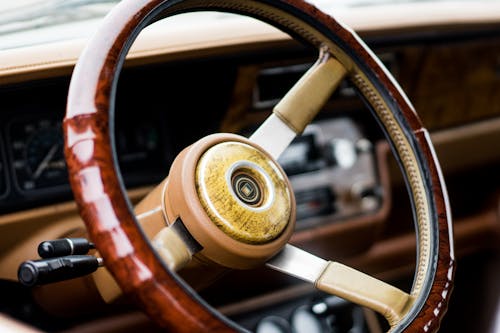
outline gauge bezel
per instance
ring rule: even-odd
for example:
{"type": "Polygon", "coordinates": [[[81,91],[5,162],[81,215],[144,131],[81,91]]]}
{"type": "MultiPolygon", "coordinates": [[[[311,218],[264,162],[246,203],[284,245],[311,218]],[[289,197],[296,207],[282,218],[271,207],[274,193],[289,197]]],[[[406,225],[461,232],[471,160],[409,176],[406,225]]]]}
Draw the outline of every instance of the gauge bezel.
{"type": "MultiPolygon", "coordinates": [[[[18,179],[18,175],[14,166],[15,156],[13,149],[12,132],[12,125],[16,123],[38,122],[45,120],[49,121],[52,124],[61,120],[53,115],[44,113],[45,114],[30,114],[12,118],[7,122],[6,131],[8,151],[10,162],[10,170],[12,174],[12,182],[18,192],[25,196],[31,197],[35,197],[54,193],[61,194],[66,192],[70,193],[70,188],[69,181],[63,184],[45,187],[41,188],[25,189],[21,186],[18,179]]],[[[63,135],[61,126],[61,136],[63,135]]]]}

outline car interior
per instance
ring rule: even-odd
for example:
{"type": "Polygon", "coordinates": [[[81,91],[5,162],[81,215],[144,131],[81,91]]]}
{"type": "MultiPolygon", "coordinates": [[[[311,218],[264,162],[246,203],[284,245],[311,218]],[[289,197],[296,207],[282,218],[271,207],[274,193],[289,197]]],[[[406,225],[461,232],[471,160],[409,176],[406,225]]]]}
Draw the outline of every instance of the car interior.
{"type": "Polygon", "coordinates": [[[0,4],[0,308],[0,332],[207,332],[212,331],[372,333],[387,332],[500,332],[500,1],[296,0],[194,0],[50,1],[40,5],[30,0],[16,9],[0,4]],[[57,15],[45,22],[41,14],[53,6],[57,15]],[[25,21],[16,22],[15,10],[21,10],[25,21]],[[71,16],[83,9],[83,19],[71,16]]]}

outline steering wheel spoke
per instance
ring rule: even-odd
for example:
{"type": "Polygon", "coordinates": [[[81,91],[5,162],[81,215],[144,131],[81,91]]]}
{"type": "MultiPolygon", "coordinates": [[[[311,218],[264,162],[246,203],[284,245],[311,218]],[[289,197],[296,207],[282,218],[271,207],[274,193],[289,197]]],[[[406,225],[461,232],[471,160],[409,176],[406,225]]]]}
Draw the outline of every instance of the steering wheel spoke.
{"type": "Polygon", "coordinates": [[[347,72],[344,66],[332,56],[327,47],[324,46],[320,48],[320,54],[318,59],[312,66],[297,82],[274,108],[272,115],[251,135],[250,140],[260,146],[270,154],[274,159],[278,159],[281,154],[297,135],[301,134],[305,128],[320,111],[335,90],[342,81],[347,72]]]}
{"type": "Polygon", "coordinates": [[[314,284],[317,289],[343,298],[354,303],[364,306],[380,313],[388,320],[392,328],[399,322],[413,305],[414,297],[407,293],[395,287],[362,272],[337,262],[327,261],[310,253],[288,244],[287,244],[281,252],[267,262],[266,266],[270,268],[314,284]]]}
{"type": "Polygon", "coordinates": [[[408,313],[414,301],[414,297],[407,293],[393,286],[364,273],[352,268],[337,262],[329,262],[327,267],[316,281],[315,285],[318,289],[343,298],[352,302],[369,308],[383,315],[387,320],[392,328],[408,313]]]}

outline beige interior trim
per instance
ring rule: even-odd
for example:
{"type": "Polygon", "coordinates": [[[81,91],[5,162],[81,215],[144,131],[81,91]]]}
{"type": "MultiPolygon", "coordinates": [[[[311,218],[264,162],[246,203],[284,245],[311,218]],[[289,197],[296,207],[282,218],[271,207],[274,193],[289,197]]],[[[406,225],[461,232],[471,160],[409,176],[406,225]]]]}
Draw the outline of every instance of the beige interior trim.
{"type": "Polygon", "coordinates": [[[318,289],[338,296],[350,301],[369,308],[382,314],[388,321],[391,327],[395,326],[406,314],[413,304],[414,297],[382,281],[349,267],[336,262],[330,262],[320,277],[315,284],[318,289]]]}
{"type": "MultiPolygon", "coordinates": [[[[9,214],[0,215],[0,226],[25,222],[29,220],[34,223],[42,223],[55,217],[60,217],[69,214],[74,216],[77,211],[77,207],[74,201],[66,202],[23,211],[9,214]]],[[[153,188],[149,186],[146,186],[133,189],[127,191],[128,196],[132,203],[136,203],[152,190],[153,188]]]]}
{"type": "MultiPolygon", "coordinates": [[[[493,142],[500,142],[500,118],[494,118],[457,127],[432,132],[431,137],[433,143],[444,174],[449,175],[456,173],[462,172],[485,165],[489,165],[500,162],[500,150],[498,146],[490,144],[493,142]]],[[[403,183],[403,178],[395,161],[391,158],[388,165],[391,176],[391,181],[394,185],[403,183]]]]}
{"type": "Polygon", "coordinates": [[[323,107],[334,91],[342,81],[347,72],[343,65],[338,61],[330,56],[328,49],[322,49],[318,60],[300,79],[274,108],[273,112],[297,134],[301,134],[306,127],[323,107]]]}
{"type": "Polygon", "coordinates": [[[414,283],[411,294],[416,297],[421,291],[426,275],[430,268],[431,248],[431,218],[429,210],[429,205],[423,180],[423,176],[417,162],[415,154],[402,130],[382,98],[362,72],[356,72],[351,77],[353,83],[359,88],[361,92],[369,102],[385,127],[393,142],[405,171],[412,192],[413,200],[415,207],[415,213],[418,234],[419,248],[414,283]]]}
{"type": "MultiPolygon", "coordinates": [[[[288,36],[267,25],[245,17],[236,16],[230,19],[218,20],[203,28],[203,34],[194,26],[178,26],[174,29],[167,24],[158,24],[143,31],[129,53],[128,57],[130,65],[147,61],[166,61],[195,55],[199,57],[219,52],[236,52],[233,46],[238,45],[238,51],[243,51],[249,47],[271,43],[291,41],[288,36]]],[[[339,8],[332,14],[362,35],[387,30],[395,30],[422,29],[422,27],[451,27],[463,24],[475,25],[500,24],[500,3],[481,1],[459,2],[431,2],[363,7],[339,8]]],[[[0,51],[0,85],[24,80],[62,75],[69,75],[79,55],[86,43],[86,38],[8,50],[0,51]]]]}
{"type": "Polygon", "coordinates": [[[500,118],[496,118],[444,130],[433,133],[431,138],[435,146],[436,152],[443,167],[443,171],[448,173],[453,172],[463,171],[475,166],[482,165],[486,165],[500,161],[500,150],[498,145],[491,144],[495,142],[500,143],[500,118]]]}
{"type": "MultiPolygon", "coordinates": [[[[138,59],[157,57],[163,55],[168,56],[158,60],[170,60],[176,58],[176,54],[183,53],[191,53],[197,56],[206,55],[202,50],[225,48],[239,44],[249,44],[282,41],[290,39],[285,34],[267,25],[257,23],[247,18],[240,18],[232,20],[224,20],[219,24],[215,24],[205,28],[202,35],[198,29],[186,27],[174,28],[160,25],[143,31],[135,42],[127,56],[129,64],[138,59]]],[[[36,78],[60,75],[69,75],[88,39],[79,39],[10,50],[0,51],[0,84],[22,81],[32,78],[32,74],[36,73],[36,78]]]]}
{"type": "MultiPolygon", "coordinates": [[[[76,216],[65,216],[67,217],[57,218],[50,220],[46,227],[39,230],[33,229],[37,232],[28,233],[30,229],[28,225],[24,227],[27,232],[22,240],[14,246],[5,250],[0,256],[0,279],[5,279],[17,281],[17,271],[20,264],[25,261],[39,258],[37,251],[37,247],[42,241],[66,237],[67,234],[80,228],[84,228],[80,218],[76,216]]],[[[7,233],[5,236],[0,236],[0,240],[4,237],[10,237],[7,233]]]]}
{"type": "Polygon", "coordinates": [[[178,271],[190,262],[192,258],[192,255],[185,243],[172,226],[163,228],[152,240],[152,243],[157,252],[169,268],[174,271],[178,271]]]}
{"type": "Polygon", "coordinates": [[[114,278],[108,270],[103,268],[97,270],[91,275],[97,289],[103,301],[107,303],[111,303],[117,300],[121,296],[123,295],[123,292],[117,283],[114,278]]]}
{"type": "Polygon", "coordinates": [[[498,23],[500,20],[500,3],[496,2],[480,0],[481,1],[427,1],[408,3],[390,4],[350,8],[343,8],[334,13],[335,17],[342,20],[356,31],[361,33],[385,30],[406,30],[411,28],[417,30],[424,27],[453,26],[464,24],[477,24],[498,23]]]}

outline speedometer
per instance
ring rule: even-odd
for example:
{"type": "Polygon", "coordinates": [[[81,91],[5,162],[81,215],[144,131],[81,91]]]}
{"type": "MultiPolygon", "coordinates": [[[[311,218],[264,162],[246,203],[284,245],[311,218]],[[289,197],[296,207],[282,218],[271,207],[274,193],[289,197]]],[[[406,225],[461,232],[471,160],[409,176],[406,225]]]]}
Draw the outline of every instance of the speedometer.
{"type": "Polygon", "coordinates": [[[60,121],[44,118],[43,119],[21,120],[14,121],[10,124],[9,129],[10,150],[12,155],[14,172],[16,183],[21,191],[31,191],[62,186],[67,184],[67,172],[63,152],[63,139],[60,121]]]}

